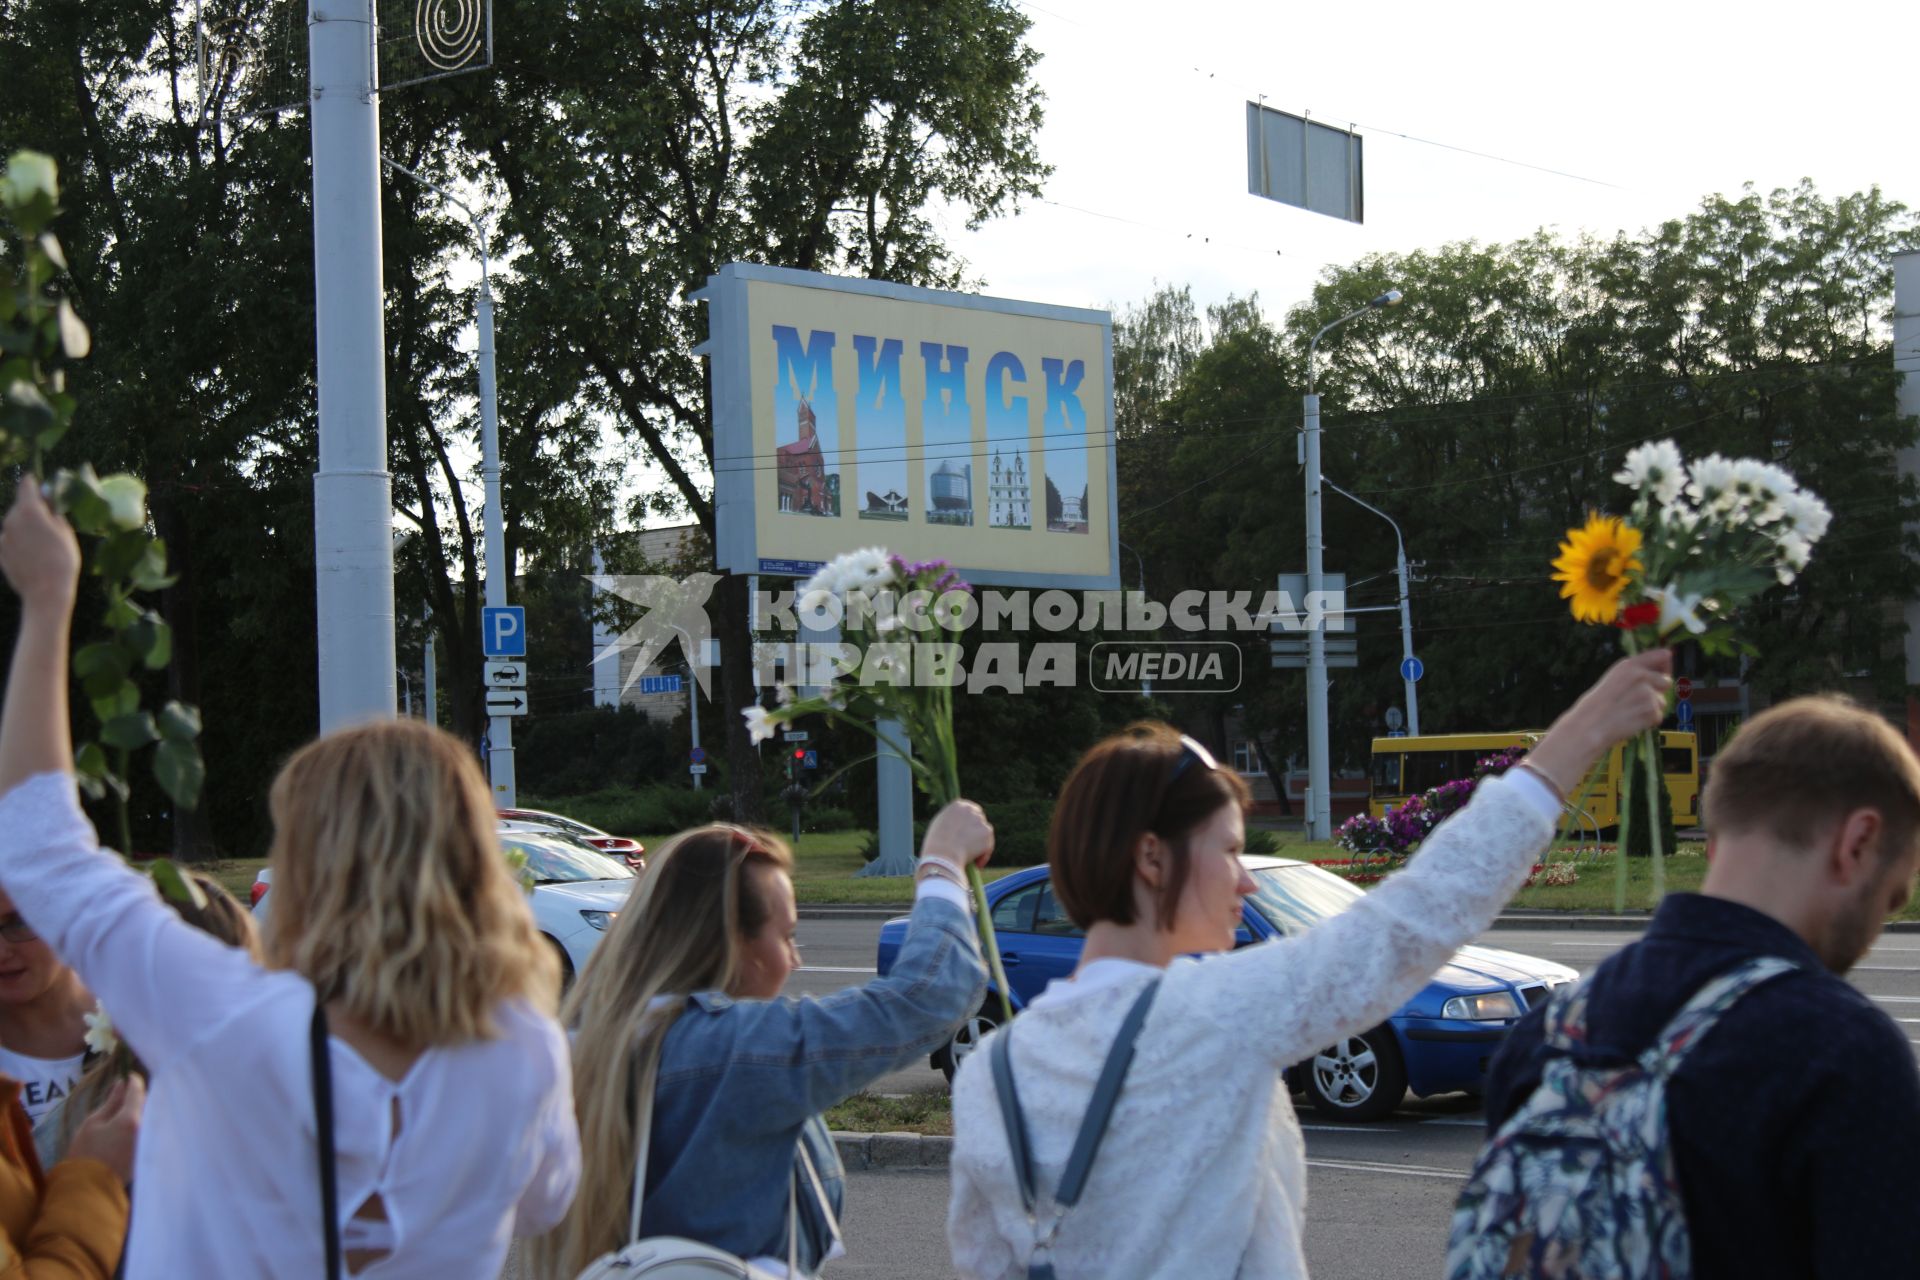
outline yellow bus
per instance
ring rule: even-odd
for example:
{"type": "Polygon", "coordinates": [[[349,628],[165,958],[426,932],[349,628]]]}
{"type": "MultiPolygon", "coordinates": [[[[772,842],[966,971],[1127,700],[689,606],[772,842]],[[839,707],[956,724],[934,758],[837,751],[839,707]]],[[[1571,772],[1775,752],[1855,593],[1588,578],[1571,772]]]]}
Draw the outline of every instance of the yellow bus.
{"type": "MultiPolygon", "coordinates": [[[[1369,813],[1377,819],[1421,792],[1457,779],[1471,778],[1477,761],[1512,747],[1531,748],[1543,735],[1539,732],[1515,732],[1373,738],[1369,813]]],[[[1676,828],[1698,826],[1699,781],[1697,739],[1693,732],[1664,731],[1660,733],[1662,764],[1676,828]]],[[[1621,791],[1621,749],[1617,745],[1590,776],[1583,804],[1585,818],[1576,818],[1575,829],[1585,826],[1605,830],[1618,826],[1621,791]]]]}

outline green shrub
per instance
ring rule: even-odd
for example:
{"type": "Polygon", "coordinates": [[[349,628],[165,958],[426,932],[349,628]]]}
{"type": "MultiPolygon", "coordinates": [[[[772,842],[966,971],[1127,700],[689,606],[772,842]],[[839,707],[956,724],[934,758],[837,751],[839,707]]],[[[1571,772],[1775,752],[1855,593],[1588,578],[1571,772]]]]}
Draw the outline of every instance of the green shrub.
{"type": "MultiPolygon", "coordinates": [[[[1650,857],[1652,849],[1646,802],[1644,768],[1637,766],[1627,773],[1622,790],[1621,813],[1630,815],[1627,826],[1627,854],[1631,857],[1650,857]]],[[[1670,791],[1662,775],[1658,798],[1663,850],[1671,855],[1676,846],[1670,791]]]]}
{"type": "Polygon", "coordinates": [[[1259,855],[1270,855],[1278,853],[1281,845],[1273,832],[1262,829],[1246,831],[1244,853],[1259,855]]]}

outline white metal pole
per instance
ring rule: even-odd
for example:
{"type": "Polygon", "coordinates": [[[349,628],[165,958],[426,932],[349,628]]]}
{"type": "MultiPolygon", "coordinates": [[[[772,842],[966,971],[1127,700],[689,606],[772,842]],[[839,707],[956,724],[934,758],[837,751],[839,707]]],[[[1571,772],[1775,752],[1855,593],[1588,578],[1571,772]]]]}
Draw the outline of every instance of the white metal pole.
{"type": "MultiPolygon", "coordinates": [[[[1397,564],[1400,594],[1399,605],[1403,643],[1403,666],[1414,657],[1410,615],[1408,566],[1403,542],[1398,541],[1398,529],[1396,525],[1397,549],[1397,564]]],[[[1420,736],[1417,694],[1417,682],[1403,671],[1408,732],[1410,736],[1420,736]]]]}
{"type": "MultiPolygon", "coordinates": [[[[696,750],[701,746],[698,708],[699,690],[698,682],[694,677],[694,666],[689,662],[687,683],[689,698],[691,738],[691,746],[696,750]]],[[[703,790],[703,775],[696,773],[692,775],[693,790],[703,790]]]]}
{"type": "MultiPolygon", "coordinates": [[[[474,223],[479,242],[481,271],[477,303],[477,358],[482,426],[482,467],[484,491],[483,536],[487,567],[484,592],[489,608],[507,605],[512,569],[505,551],[496,401],[494,319],[486,236],[477,219],[474,223]]],[[[517,806],[517,794],[511,717],[491,717],[489,771],[497,806],[509,808],[517,806]]]]}
{"type": "Polygon", "coordinates": [[[385,425],[383,304],[379,191],[379,124],[372,0],[309,0],[309,28],[319,466],[315,478],[315,546],[320,729],[324,733],[358,721],[394,715],[396,658],[391,489],[385,425]]]}
{"type": "MultiPolygon", "coordinates": [[[[1308,629],[1308,666],[1307,671],[1309,786],[1307,831],[1309,840],[1323,841],[1331,838],[1328,686],[1325,647],[1324,618],[1308,629]]],[[[1303,398],[1305,452],[1307,591],[1310,603],[1323,599],[1323,543],[1321,514],[1320,439],[1320,404],[1318,394],[1310,391],[1303,398]]]]}
{"type": "Polygon", "coordinates": [[[424,670],[424,718],[429,725],[437,725],[437,684],[436,635],[433,629],[431,607],[426,610],[426,625],[423,662],[424,670]]]}

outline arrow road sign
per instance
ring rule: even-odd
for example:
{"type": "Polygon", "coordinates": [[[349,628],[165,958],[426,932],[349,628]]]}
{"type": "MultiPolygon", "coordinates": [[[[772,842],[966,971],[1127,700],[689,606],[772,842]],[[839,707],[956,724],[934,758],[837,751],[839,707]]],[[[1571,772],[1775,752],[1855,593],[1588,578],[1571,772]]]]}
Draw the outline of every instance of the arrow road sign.
{"type": "Polygon", "coordinates": [[[1424,664],[1418,657],[1410,656],[1404,659],[1400,666],[1400,673],[1404,681],[1417,682],[1424,676],[1424,664]]]}
{"type": "Polygon", "coordinates": [[[529,702],[523,689],[499,689],[487,691],[485,705],[487,713],[490,717],[505,716],[525,716],[529,702]]]}
{"type": "Polygon", "coordinates": [[[517,658],[525,656],[525,612],[522,606],[483,607],[483,651],[487,658],[517,658]]]}
{"type": "Polygon", "coordinates": [[[523,686],[526,680],[526,671],[525,664],[517,661],[491,661],[484,664],[484,684],[489,687],[511,688],[523,686]]]}
{"type": "Polygon", "coordinates": [[[1676,702],[1676,718],[1677,728],[1681,731],[1688,731],[1694,728],[1694,716],[1691,701],[1683,701],[1676,702]]]}

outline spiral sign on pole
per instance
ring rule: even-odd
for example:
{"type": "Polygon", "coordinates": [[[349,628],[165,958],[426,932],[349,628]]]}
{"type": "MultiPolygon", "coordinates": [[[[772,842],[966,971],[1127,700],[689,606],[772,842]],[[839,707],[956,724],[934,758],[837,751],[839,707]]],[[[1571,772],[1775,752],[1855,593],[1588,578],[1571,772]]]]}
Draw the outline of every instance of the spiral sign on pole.
{"type": "Polygon", "coordinates": [[[415,28],[416,42],[423,58],[434,67],[443,71],[457,70],[473,60],[481,49],[483,33],[483,0],[417,0],[415,28]]]}

